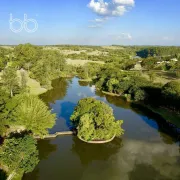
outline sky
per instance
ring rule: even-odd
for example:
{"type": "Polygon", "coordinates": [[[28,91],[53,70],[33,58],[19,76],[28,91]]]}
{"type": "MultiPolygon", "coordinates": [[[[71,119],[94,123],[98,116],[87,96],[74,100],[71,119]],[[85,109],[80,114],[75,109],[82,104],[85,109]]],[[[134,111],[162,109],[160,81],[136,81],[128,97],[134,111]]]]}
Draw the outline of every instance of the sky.
{"type": "Polygon", "coordinates": [[[0,44],[6,45],[14,45],[22,43],[30,43],[38,45],[66,44],[89,45],[110,45],[114,44],[119,45],[180,45],[180,0],[32,0],[28,1],[22,0],[0,0],[0,44]]]}

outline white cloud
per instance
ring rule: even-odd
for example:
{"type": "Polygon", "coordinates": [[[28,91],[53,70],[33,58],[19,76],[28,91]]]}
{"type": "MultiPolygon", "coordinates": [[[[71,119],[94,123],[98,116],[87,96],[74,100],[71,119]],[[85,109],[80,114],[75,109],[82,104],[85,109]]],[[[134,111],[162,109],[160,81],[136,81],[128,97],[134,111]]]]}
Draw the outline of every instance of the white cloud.
{"type": "Polygon", "coordinates": [[[97,18],[93,21],[101,23],[102,22],[104,22],[104,19],[100,18],[97,18]]]}
{"type": "Polygon", "coordinates": [[[99,28],[103,27],[99,24],[95,24],[93,25],[89,25],[88,28],[99,28]]]}
{"type": "Polygon", "coordinates": [[[90,22],[101,23],[103,23],[109,19],[106,17],[102,18],[97,18],[93,20],[90,20],[90,22]]]}
{"type": "Polygon", "coordinates": [[[132,40],[132,35],[129,33],[122,33],[119,35],[115,35],[109,34],[109,36],[113,39],[117,41],[120,40],[132,40]]]}
{"type": "Polygon", "coordinates": [[[132,38],[131,34],[127,33],[121,33],[118,37],[117,35],[117,40],[124,39],[128,40],[132,40],[132,38]]]}
{"type": "Polygon", "coordinates": [[[113,3],[118,4],[124,5],[133,6],[135,5],[135,1],[133,0],[113,0],[113,3]]]}
{"type": "Polygon", "coordinates": [[[106,15],[110,13],[108,12],[109,10],[109,3],[105,2],[103,1],[105,0],[99,0],[96,2],[95,0],[91,0],[89,4],[88,3],[88,7],[94,11],[96,13],[100,15],[106,15]]]}
{"type": "Polygon", "coordinates": [[[164,39],[163,40],[167,41],[171,41],[175,40],[171,37],[166,36],[162,38],[164,39]]]}
{"type": "Polygon", "coordinates": [[[123,14],[127,11],[125,7],[126,6],[118,6],[112,11],[112,15],[115,16],[120,16],[125,15],[123,14]]]}
{"type": "Polygon", "coordinates": [[[96,89],[94,85],[93,84],[90,88],[91,92],[94,93],[96,89]]]}
{"type": "Polygon", "coordinates": [[[113,0],[110,2],[106,2],[103,0],[91,0],[89,4],[88,5],[89,8],[98,15],[105,16],[105,17],[120,16],[124,15],[124,13],[128,11],[130,8],[134,6],[135,2],[134,0],[113,0]]]}

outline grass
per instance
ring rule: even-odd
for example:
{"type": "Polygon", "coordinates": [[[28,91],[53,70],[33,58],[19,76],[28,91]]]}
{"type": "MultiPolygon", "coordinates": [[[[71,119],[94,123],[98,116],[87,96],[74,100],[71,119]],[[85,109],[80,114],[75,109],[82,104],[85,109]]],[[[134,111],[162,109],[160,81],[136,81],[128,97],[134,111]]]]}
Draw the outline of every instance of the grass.
{"type": "Polygon", "coordinates": [[[95,63],[100,64],[104,64],[104,62],[102,61],[98,61],[84,60],[76,60],[68,59],[66,60],[67,64],[75,66],[83,66],[88,63],[95,63]]]}
{"type": "Polygon", "coordinates": [[[41,87],[40,84],[40,83],[33,79],[29,78],[28,77],[27,85],[30,89],[30,94],[37,95],[39,95],[44,93],[48,90],[46,89],[41,87]]]}
{"type": "MultiPolygon", "coordinates": [[[[41,87],[40,83],[34,79],[30,78],[27,72],[25,71],[24,71],[26,74],[27,78],[27,82],[26,84],[29,88],[30,94],[35,95],[39,95],[44,93],[48,90],[46,89],[41,87]]],[[[21,78],[20,69],[19,71],[18,69],[17,74],[19,78],[19,83],[21,82],[21,78]]]]}
{"type": "Polygon", "coordinates": [[[180,81],[180,78],[177,77],[175,73],[176,72],[169,72],[157,70],[144,71],[143,69],[143,71],[135,70],[135,72],[141,72],[141,76],[147,79],[148,80],[150,80],[150,74],[153,73],[154,75],[154,77],[153,82],[155,83],[159,83],[163,85],[171,81],[178,80],[176,81],[180,81]]]}

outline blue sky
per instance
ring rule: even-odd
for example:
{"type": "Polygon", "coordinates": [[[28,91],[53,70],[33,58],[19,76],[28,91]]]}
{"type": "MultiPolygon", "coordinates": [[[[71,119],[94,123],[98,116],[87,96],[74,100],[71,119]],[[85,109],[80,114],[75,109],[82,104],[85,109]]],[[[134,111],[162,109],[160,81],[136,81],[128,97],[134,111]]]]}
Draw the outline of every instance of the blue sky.
{"type": "MultiPolygon", "coordinates": [[[[41,45],[48,44],[76,44],[99,45],[108,45],[112,44],[127,45],[180,45],[180,0],[33,0],[29,1],[19,0],[14,1],[10,0],[0,0],[0,44],[16,44],[29,42],[33,44],[37,44],[41,45]],[[23,21],[24,14],[27,14],[27,17],[36,20],[38,24],[38,30],[33,33],[29,33],[24,29],[18,33],[11,32],[9,21],[11,13],[14,19],[17,18],[23,21]]],[[[16,29],[20,29],[20,24],[16,22],[11,25],[16,29]]],[[[32,23],[28,23],[28,28],[33,30],[34,24],[32,23]]]]}

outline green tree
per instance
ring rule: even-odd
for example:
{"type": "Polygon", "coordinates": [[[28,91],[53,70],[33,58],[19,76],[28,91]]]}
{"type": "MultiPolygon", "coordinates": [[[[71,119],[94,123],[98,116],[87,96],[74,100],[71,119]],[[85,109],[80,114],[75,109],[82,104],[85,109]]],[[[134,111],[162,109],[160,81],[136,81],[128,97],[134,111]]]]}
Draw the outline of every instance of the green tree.
{"type": "Polygon", "coordinates": [[[106,140],[112,138],[115,134],[115,136],[119,136],[123,134],[124,132],[122,128],[121,127],[121,123],[122,125],[123,121],[115,121],[112,108],[111,108],[106,104],[93,98],[86,98],[79,101],[72,116],[71,117],[72,122],[76,125],[78,132],[78,136],[88,141],[91,140],[106,140]]]}
{"type": "Polygon", "coordinates": [[[48,129],[52,128],[54,126],[55,122],[55,114],[52,114],[51,112],[43,101],[36,96],[23,94],[22,95],[18,95],[11,99],[6,105],[3,118],[8,120],[9,125],[18,125],[24,126],[26,130],[31,131],[35,135],[42,137],[48,133],[48,129]]]}
{"type": "Polygon", "coordinates": [[[32,72],[32,77],[38,80],[41,84],[42,85],[47,86],[47,88],[50,88],[52,78],[53,79],[55,79],[61,77],[61,74],[64,70],[65,72],[66,63],[64,57],[59,52],[50,50],[44,50],[39,58],[39,61],[33,66],[31,70],[32,72]]]}
{"type": "Polygon", "coordinates": [[[162,92],[164,96],[168,97],[177,98],[175,97],[180,97],[180,82],[178,81],[172,81],[170,82],[163,86],[165,87],[162,88],[162,92]]]}
{"type": "Polygon", "coordinates": [[[111,78],[111,79],[107,81],[107,85],[108,89],[109,92],[113,92],[114,89],[118,86],[119,82],[117,79],[113,78],[111,78]]]}
{"type": "Polygon", "coordinates": [[[180,111],[180,105],[179,107],[180,97],[180,82],[178,81],[172,81],[164,85],[162,89],[162,93],[164,100],[163,105],[164,105],[174,110],[174,109],[178,111],[180,111]]]}
{"type": "Polygon", "coordinates": [[[28,173],[32,171],[38,163],[39,162],[38,155],[38,151],[36,145],[37,143],[31,136],[27,135],[26,136],[19,138],[11,138],[5,139],[4,143],[3,144],[0,148],[0,163],[7,168],[9,173],[11,173],[10,177],[11,176],[12,176],[19,173],[28,173]]]}
{"type": "Polygon", "coordinates": [[[28,78],[27,73],[25,71],[21,70],[20,72],[21,78],[21,86],[22,90],[26,90],[27,86],[28,78]]]}
{"type": "Polygon", "coordinates": [[[19,68],[23,67],[29,71],[31,67],[35,62],[36,64],[36,62],[40,56],[42,52],[41,49],[41,47],[35,46],[28,43],[26,44],[21,44],[15,47],[14,51],[15,61],[17,63],[15,63],[19,68]]]}
{"type": "Polygon", "coordinates": [[[140,89],[139,88],[136,92],[135,90],[134,100],[137,101],[143,101],[146,97],[145,91],[140,89]]]}
{"type": "Polygon", "coordinates": [[[3,74],[1,78],[2,78],[2,83],[3,85],[10,94],[12,98],[12,95],[13,97],[15,91],[17,90],[18,86],[18,79],[16,71],[17,70],[11,67],[7,67],[9,68],[4,69],[3,74]]]}
{"type": "Polygon", "coordinates": [[[6,104],[9,100],[10,98],[10,96],[4,89],[0,88],[0,135],[2,135],[6,130],[6,123],[7,119],[4,119],[2,115],[2,113],[4,110],[6,106],[6,104]]]}

